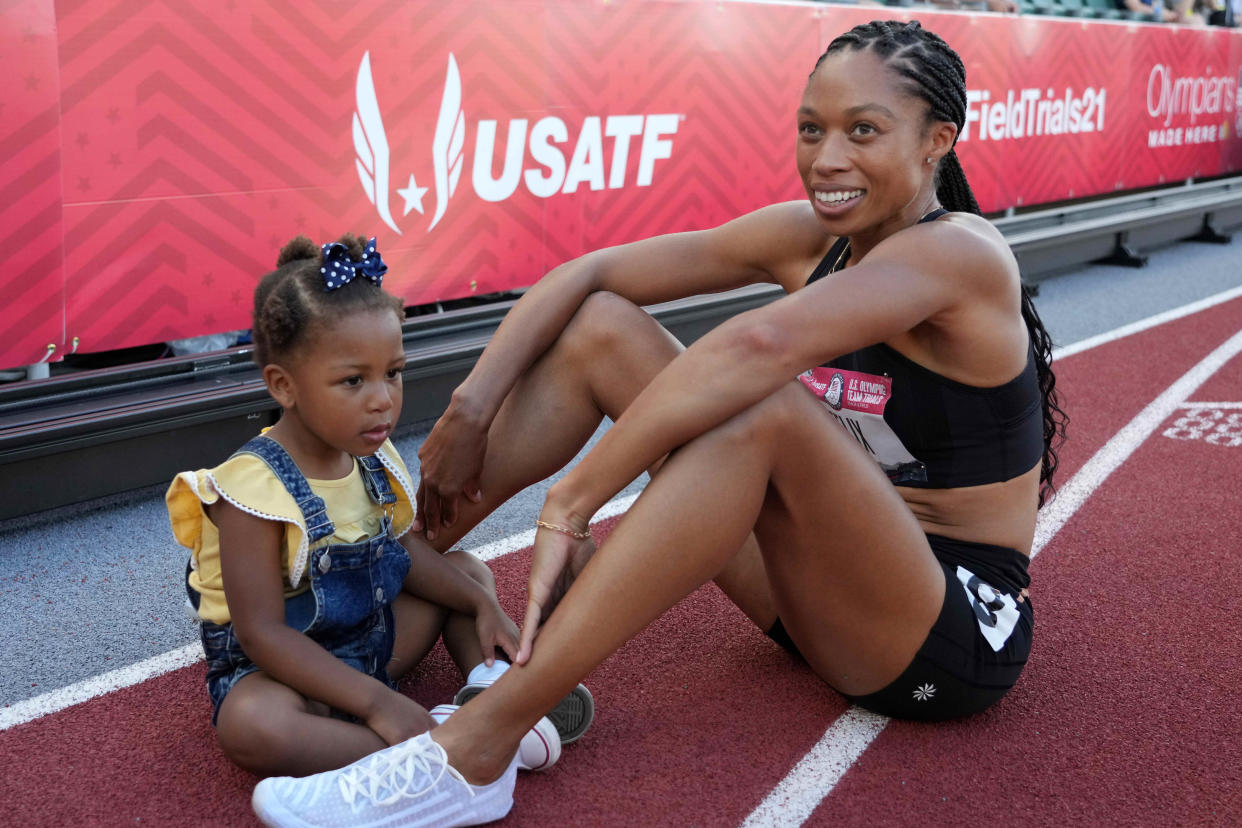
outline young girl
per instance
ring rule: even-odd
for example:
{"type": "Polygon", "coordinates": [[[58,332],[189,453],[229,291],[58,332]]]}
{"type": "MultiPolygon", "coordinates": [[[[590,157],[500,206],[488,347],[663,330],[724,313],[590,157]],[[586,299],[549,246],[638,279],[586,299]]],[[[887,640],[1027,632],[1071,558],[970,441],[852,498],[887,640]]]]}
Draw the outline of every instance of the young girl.
{"type": "MultiPolygon", "coordinates": [[[[302,775],[335,768],[432,728],[455,708],[444,704],[430,713],[395,689],[395,681],[417,664],[442,634],[450,655],[470,682],[457,697],[462,703],[508,668],[496,653],[516,654],[517,628],[499,606],[488,567],[460,550],[441,555],[408,530],[413,520],[411,476],[389,439],[402,407],[403,303],[380,288],[386,268],[374,244],[349,235],[321,248],[300,236],[281,249],[276,268],[256,288],[253,319],[254,356],[270,394],[284,409],[280,421],[216,468],[178,474],[166,496],[174,534],[191,552],[186,586],[198,613],[208,669],[207,682],[219,743],[233,762],[260,775],[302,775]]],[[[563,739],[547,717],[531,731],[519,754],[521,767],[546,768],[559,756],[561,742],[581,735],[591,719],[590,695],[581,686],[557,708],[563,739]]]]}

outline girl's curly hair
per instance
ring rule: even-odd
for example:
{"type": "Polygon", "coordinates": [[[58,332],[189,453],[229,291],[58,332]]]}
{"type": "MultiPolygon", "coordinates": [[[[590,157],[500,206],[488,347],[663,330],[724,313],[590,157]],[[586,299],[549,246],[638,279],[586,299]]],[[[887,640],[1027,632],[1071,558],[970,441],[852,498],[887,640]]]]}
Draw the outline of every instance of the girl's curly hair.
{"type": "MultiPolygon", "coordinates": [[[[357,278],[342,287],[327,292],[320,270],[324,260],[321,247],[300,234],[282,248],[277,259],[277,269],[264,276],[255,289],[252,328],[255,362],[261,366],[282,361],[307,342],[316,323],[360,311],[392,310],[402,322],[405,316],[403,302],[365,278],[357,278]]],[[[359,236],[348,233],[336,241],[345,246],[352,260],[361,261],[365,241],[359,236]]]]}

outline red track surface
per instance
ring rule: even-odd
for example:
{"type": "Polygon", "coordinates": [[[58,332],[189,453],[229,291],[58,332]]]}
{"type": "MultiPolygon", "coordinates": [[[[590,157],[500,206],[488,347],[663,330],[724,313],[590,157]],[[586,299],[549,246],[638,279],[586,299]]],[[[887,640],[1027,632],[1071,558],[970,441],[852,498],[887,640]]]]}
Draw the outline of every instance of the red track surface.
{"type": "MultiPolygon", "coordinates": [[[[890,723],[813,814],[807,824],[999,824],[1234,825],[1242,823],[1242,710],[1237,703],[1242,653],[1235,560],[1242,543],[1238,466],[1242,448],[1163,436],[1185,410],[1166,420],[1089,499],[1032,563],[1036,642],[1027,671],[1015,689],[993,709],[969,720],[933,725],[890,723]]],[[[521,776],[510,825],[736,825],[754,809],[847,707],[843,700],[768,641],[709,585],[669,613],[602,666],[588,679],[599,709],[593,730],[548,773],[521,776]]],[[[0,781],[0,812],[10,825],[253,825],[248,799],[255,779],[225,761],[214,744],[200,663],[0,733],[5,769],[0,781]]],[[[1062,453],[1062,483],[1161,392],[1242,327],[1242,299],[1065,359],[1058,364],[1059,383],[1073,418],[1071,439],[1062,453]]],[[[407,692],[427,706],[449,699],[459,680],[443,652],[437,650],[407,684],[407,692]]],[[[1242,358],[1234,358],[1193,395],[1190,400],[1242,403],[1242,358]]],[[[502,596],[518,596],[530,550],[494,561],[502,596]]]]}

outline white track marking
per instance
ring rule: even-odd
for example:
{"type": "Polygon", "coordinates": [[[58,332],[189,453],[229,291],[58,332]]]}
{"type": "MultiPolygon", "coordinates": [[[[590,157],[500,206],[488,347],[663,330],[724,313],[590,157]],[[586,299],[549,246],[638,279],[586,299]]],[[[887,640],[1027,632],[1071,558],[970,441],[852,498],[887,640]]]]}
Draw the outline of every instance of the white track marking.
{"type": "MultiPolygon", "coordinates": [[[[203,657],[201,644],[194,643],[118,669],[92,677],[60,689],[56,690],[0,708],[0,732],[10,728],[56,712],[99,696],[134,685],[163,674],[201,661],[203,657]]],[[[533,543],[534,531],[527,531],[468,551],[484,560],[491,560],[527,547],[533,543]]],[[[615,499],[604,505],[595,515],[595,520],[602,520],[624,513],[636,499],[637,494],[615,499]]]]}
{"type": "Polygon", "coordinates": [[[15,703],[0,710],[0,731],[50,714],[110,692],[142,682],[160,675],[195,663],[203,658],[201,644],[195,643],[91,678],[66,687],[15,703]]]}
{"type": "Polygon", "coordinates": [[[1053,355],[1054,360],[1062,358],[1144,331],[1161,324],[1190,315],[1242,296],[1242,285],[1196,301],[1140,320],[1054,350],[1053,355]]]}
{"type": "Polygon", "coordinates": [[[1207,408],[1218,409],[1242,409],[1242,402],[1217,402],[1193,401],[1191,402],[1183,402],[1179,407],[1183,409],[1207,408]]]}
{"type": "MultiPolygon", "coordinates": [[[[484,561],[489,561],[528,547],[534,544],[535,530],[530,529],[471,550],[472,554],[484,561]]],[[[625,512],[636,499],[638,495],[632,495],[616,499],[604,505],[594,516],[594,521],[603,520],[625,512]]]]}
{"type": "MultiPolygon", "coordinates": [[[[1088,460],[1039,513],[1031,557],[1039,553],[1107,477],[1141,445],[1162,422],[1183,405],[1187,397],[1222,366],[1242,350],[1242,332],[1238,332],[1158,396],[1088,460]]],[[[743,822],[743,826],[800,825],[832,791],[839,780],[889,722],[888,718],[871,714],[852,706],[828,730],[820,741],[777,786],[751,815],[743,822]]],[[[1113,340],[1099,336],[1096,345],[1113,340]]]]}
{"type": "Polygon", "coordinates": [[[1242,331],[1235,334],[1159,395],[1088,460],[1039,513],[1031,553],[1033,559],[1105,479],[1141,445],[1160,424],[1182,406],[1188,397],[1214,373],[1242,350],[1242,331]]]}
{"type": "Polygon", "coordinates": [[[833,723],[815,746],[804,756],[784,779],[742,823],[743,828],[757,828],[769,826],[797,826],[804,822],[887,724],[888,718],[852,706],[833,723]]]}
{"type": "Polygon", "coordinates": [[[483,561],[490,561],[533,545],[535,530],[526,530],[468,551],[483,561]]]}

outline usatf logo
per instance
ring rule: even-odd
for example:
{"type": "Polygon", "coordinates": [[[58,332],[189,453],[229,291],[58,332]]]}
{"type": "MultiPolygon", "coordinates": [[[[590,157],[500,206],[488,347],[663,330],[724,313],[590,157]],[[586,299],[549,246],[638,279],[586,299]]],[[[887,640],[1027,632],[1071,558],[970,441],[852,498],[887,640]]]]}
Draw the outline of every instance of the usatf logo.
{"type": "Polygon", "coordinates": [[[842,407],[842,403],[844,387],[844,382],[841,372],[834,373],[824,394],[824,400],[835,410],[839,411],[842,407]]]}
{"type": "MultiPolygon", "coordinates": [[[[471,184],[476,196],[487,202],[501,202],[513,195],[521,184],[534,196],[544,198],[576,192],[584,184],[591,190],[624,189],[633,141],[638,139],[638,157],[634,186],[652,185],[656,161],[671,158],[673,138],[684,116],[676,114],[630,115],[588,116],[582,121],[568,161],[560,145],[569,146],[569,127],[561,117],[545,116],[531,125],[526,118],[509,119],[500,176],[492,175],[499,121],[481,119],[476,123],[471,184]],[[606,163],[604,137],[613,139],[610,163],[606,163]]],[[[352,126],[357,169],[362,187],[383,222],[395,232],[402,234],[390,207],[391,156],[367,52],[362,57],[356,81],[356,106],[352,126]]],[[[426,232],[430,232],[444,216],[461,178],[467,128],[460,73],[454,55],[450,53],[441,103],[431,144],[436,206],[426,232]]],[[[395,190],[403,201],[402,219],[412,211],[425,215],[423,200],[429,188],[417,184],[415,173],[409,173],[407,186],[395,190]]]]}

